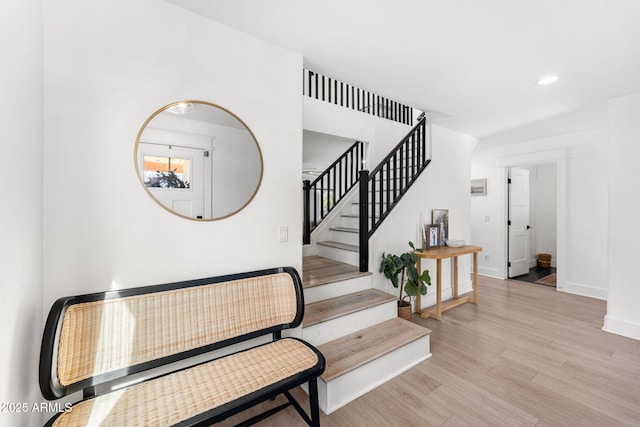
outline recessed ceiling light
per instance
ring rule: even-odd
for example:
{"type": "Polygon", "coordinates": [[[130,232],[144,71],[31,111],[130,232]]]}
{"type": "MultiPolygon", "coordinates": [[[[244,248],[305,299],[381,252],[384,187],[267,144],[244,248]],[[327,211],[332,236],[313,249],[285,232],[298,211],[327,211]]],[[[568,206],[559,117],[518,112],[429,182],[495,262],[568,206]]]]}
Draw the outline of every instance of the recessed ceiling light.
{"type": "Polygon", "coordinates": [[[556,75],[550,75],[542,78],[536,83],[539,85],[547,85],[555,82],[558,80],[558,76],[556,75]]]}

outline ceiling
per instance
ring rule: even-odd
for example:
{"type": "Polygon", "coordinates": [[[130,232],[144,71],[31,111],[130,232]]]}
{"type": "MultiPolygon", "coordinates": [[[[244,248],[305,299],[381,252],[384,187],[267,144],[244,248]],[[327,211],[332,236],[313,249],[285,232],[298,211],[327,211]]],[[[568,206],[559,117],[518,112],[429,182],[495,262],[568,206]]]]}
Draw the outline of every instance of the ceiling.
{"type": "Polygon", "coordinates": [[[489,142],[501,143],[596,127],[606,123],[606,100],[640,91],[640,0],[627,0],[388,0],[165,0],[279,46],[302,54],[308,68],[431,113],[434,122],[489,142]],[[548,74],[559,75],[559,80],[552,85],[538,86],[537,80],[548,74]]]}

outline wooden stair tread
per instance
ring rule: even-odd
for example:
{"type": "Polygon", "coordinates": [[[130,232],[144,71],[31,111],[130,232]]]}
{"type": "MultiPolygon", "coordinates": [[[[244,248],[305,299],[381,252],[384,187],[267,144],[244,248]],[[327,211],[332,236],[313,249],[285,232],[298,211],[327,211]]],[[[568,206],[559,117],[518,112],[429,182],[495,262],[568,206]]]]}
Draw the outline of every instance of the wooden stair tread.
{"type": "Polygon", "coordinates": [[[360,272],[358,267],[338,261],[315,255],[309,256],[303,258],[303,288],[309,288],[329,283],[332,283],[359,277],[371,275],[373,273],[367,272],[360,272]]]}
{"type": "Polygon", "coordinates": [[[395,296],[380,291],[375,289],[369,289],[357,292],[308,304],[305,307],[305,312],[303,322],[303,327],[308,327],[323,322],[385,303],[396,300],[395,296]]]}
{"type": "Polygon", "coordinates": [[[343,227],[333,227],[329,230],[337,231],[353,233],[359,233],[359,229],[355,228],[343,227]]]}
{"type": "Polygon", "coordinates": [[[363,365],[389,353],[407,344],[430,334],[430,330],[406,320],[399,318],[395,318],[317,346],[325,357],[327,368],[320,378],[327,383],[363,365]]]}
{"type": "Polygon", "coordinates": [[[318,242],[315,244],[341,249],[354,252],[359,252],[359,247],[355,245],[347,244],[339,242],[331,241],[320,241],[322,242],[318,242]]]}

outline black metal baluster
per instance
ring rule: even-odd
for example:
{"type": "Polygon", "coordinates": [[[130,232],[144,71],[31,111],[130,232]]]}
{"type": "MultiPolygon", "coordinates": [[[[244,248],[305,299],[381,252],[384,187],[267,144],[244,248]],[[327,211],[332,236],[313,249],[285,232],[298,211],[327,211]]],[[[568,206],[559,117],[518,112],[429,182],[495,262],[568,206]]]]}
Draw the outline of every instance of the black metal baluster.
{"type": "Polygon", "coordinates": [[[317,225],[318,223],[318,219],[317,198],[317,185],[312,186],[312,191],[310,195],[312,198],[313,196],[313,207],[314,205],[313,214],[313,221],[312,226],[314,229],[317,225]]]}
{"type": "Polygon", "coordinates": [[[381,221],[383,217],[384,211],[383,209],[384,205],[383,200],[384,202],[384,193],[383,189],[384,185],[383,178],[383,170],[381,169],[378,175],[379,175],[379,198],[378,196],[379,202],[379,221],[381,221]]]}
{"type": "Polygon", "coordinates": [[[319,79],[317,75],[316,74],[314,78],[315,88],[315,94],[314,98],[317,99],[319,99],[319,79]]]}
{"type": "Polygon", "coordinates": [[[359,268],[360,272],[368,272],[369,244],[369,236],[370,238],[368,223],[368,193],[369,173],[366,169],[359,172],[359,268]]]}
{"type": "Polygon", "coordinates": [[[390,180],[391,170],[390,164],[391,163],[387,162],[386,171],[386,198],[387,212],[390,208],[391,200],[390,198],[391,194],[390,190],[391,186],[390,180]]]}
{"type": "Polygon", "coordinates": [[[412,179],[415,179],[415,177],[417,173],[417,164],[418,166],[417,157],[417,147],[416,142],[417,144],[416,138],[417,136],[415,132],[412,135],[412,144],[411,148],[412,152],[412,179]]]}
{"type": "Polygon", "coordinates": [[[355,87],[353,86],[351,86],[351,109],[355,109],[355,101],[354,103],[355,97],[355,87]]]}
{"type": "Polygon", "coordinates": [[[310,180],[304,180],[303,183],[303,244],[310,244],[311,227],[310,220],[310,180]]]}
{"type": "Polygon", "coordinates": [[[376,173],[375,173],[370,176],[370,195],[371,195],[370,199],[371,209],[371,220],[372,228],[375,227],[376,221],[376,212],[375,208],[376,200],[376,173]]]}

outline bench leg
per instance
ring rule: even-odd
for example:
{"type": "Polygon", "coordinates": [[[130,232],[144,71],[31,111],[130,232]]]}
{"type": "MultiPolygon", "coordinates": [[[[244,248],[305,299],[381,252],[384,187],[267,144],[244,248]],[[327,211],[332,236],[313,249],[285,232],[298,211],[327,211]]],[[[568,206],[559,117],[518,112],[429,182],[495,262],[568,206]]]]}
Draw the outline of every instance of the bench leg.
{"type": "Polygon", "coordinates": [[[317,380],[318,379],[314,378],[309,381],[308,385],[309,393],[310,407],[311,427],[320,427],[320,414],[319,412],[318,397],[317,380]]]}

